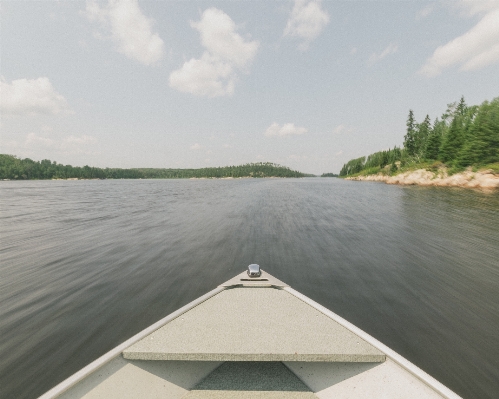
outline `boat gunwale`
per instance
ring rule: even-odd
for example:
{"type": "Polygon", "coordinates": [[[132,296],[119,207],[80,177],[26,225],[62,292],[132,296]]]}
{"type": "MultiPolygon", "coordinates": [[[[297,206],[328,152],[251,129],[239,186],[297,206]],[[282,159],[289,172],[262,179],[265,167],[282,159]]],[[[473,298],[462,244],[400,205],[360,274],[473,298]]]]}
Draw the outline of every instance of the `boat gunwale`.
{"type": "Polygon", "coordinates": [[[218,287],[189,303],[158,321],[130,338],[101,356],[48,391],[37,399],[52,399],[57,397],[68,390],[100,368],[121,354],[128,347],[139,341],[179,316],[205,301],[225,290],[227,287],[218,286],[218,287]]]}

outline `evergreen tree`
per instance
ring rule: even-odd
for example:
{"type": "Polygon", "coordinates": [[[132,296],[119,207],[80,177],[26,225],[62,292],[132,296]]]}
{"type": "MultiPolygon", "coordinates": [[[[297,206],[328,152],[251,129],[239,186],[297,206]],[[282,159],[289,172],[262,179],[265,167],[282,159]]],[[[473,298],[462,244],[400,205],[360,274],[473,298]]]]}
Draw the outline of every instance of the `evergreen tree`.
{"type": "Polygon", "coordinates": [[[428,137],[423,154],[424,159],[437,160],[439,155],[439,151],[442,141],[442,137],[444,133],[445,129],[445,122],[440,120],[436,118],[431,132],[428,137]]]}
{"type": "Polygon", "coordinates": [[[398,169],[396,164],[395,161],[393,161],[390,167],[390,171],[392,174],[396,173],[396,172],[398,169]]]}
{"type": "Polygon", "coordinates": [[[359,172],[363,170],[366,158],[365,156],[359,158],[350,160],[347,164],[344,164],[340,172],[340,176],[346,176],[354,174],[359,172]]]}
{"type": "Polygon", "coordinates": [[[416,128],[416,122],[414,118],[414,114],[412,110],[410,110],[406,125],[407,127],[407,132],[404,138],[404,147],[409,155],[411,156],[415,155],[416,145],[416,131],[415,126],[416,128]]]}
{"type": "Polygon", "coordinates": [[[452,121],[449,130],[443,139],[442,145],[440,149],[440,157],[443,162],[450,162],[456,159],[464,143],[464,135],[462,123],[462,117],[456,116],[452,121]]]}
{"type": "Polygon", "coordinates": [[[415,136],[414,155],[418,156],[423,157],[425,151],[426,143],[431,132],[431,123],[429,115],[427,115],[422,123],[417,125],[417,130],[415,136]]]}
{"type": "Polygon", "coordinates": [[[448,125],[450,125],[452,120],[453,120],[457,113],[457,104],[458,103],[454,102],[453,103],[447,104],[447,108],[444,114],[442,114],[441,119],[448,125]]]}
{"type": "Polygon", "coordinates": [[[490,103],[486,101],[478,108],[475,120],[470,129],[471,130],[464,145],[459,153],[458,162],[461,166],[466,166],[474,164],[485,164],[499,162],[499,98],[496,98],[490,103]]]}
{"type": "Polygon", "coordinates": [[[462,96],[456,108],[456,113],[461,116],[464,116],[466,113],[468,107],[467,106],[464,99],[464,96],[462,96]]]}
{"type": "Polygon", "coordinates": [[[116,179],[163,178],[182,178],[203,177],[207,178],[228,177],[302,177],[307,175],[283,166],[271,163],[259,163],[213,168],[191,169],[164,169],[142,168],[128,169],[108,168],[104,169],[87,166],[80,167],[58,164],[49,160],[44,160],[40,162],[36,162],[28,158],[21,160],[12,155],[0,154],[0,179],[42,179],[65,178],[80,178],[91,179],[106,178],[116,179]]]}
{"type": "Polygon", "coordinates": [[[499,162],[499,97],[490,102],[485,101],[481,106],[468,106],[462,96],[460,101],[448,104],[447,110],[440,119],[436,119],[432,128],[430,124],[430,119],[428,115],[420,125],[415,122],[413,111],[409,111],[407,122],[407,131],[404,140],[404,151],[396,147],[392,150],[378,152],[368,155],[366,161],[362,158],[352,160],[343,166],[340,176],[345,176],[367,170],[371,173],[375,173],[387,165],[391,165],[391,171],[395,170],[395,161],[400,161],[400,165],[404,166],[415,157],[434,160],[441,160],[451,165],[467,166],[472,165],[481,165],[499,162]]]}

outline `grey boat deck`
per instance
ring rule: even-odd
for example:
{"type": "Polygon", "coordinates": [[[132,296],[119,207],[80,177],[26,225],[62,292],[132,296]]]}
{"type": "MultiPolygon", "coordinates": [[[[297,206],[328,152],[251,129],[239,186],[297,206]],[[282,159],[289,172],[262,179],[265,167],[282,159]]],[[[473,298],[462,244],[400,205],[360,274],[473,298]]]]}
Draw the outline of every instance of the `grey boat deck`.
{"type": "Polygon", "coordinates": [[[348,398],[411,399],[436,398],[459,399],[457,395],[397,354],[351,324],[266,273],[262,273],[262,278],[249,280],[243,273],[133,337],[45,394],[39,399],[156,398],[188,399],[265,398],[327,399],[348,398]]]}

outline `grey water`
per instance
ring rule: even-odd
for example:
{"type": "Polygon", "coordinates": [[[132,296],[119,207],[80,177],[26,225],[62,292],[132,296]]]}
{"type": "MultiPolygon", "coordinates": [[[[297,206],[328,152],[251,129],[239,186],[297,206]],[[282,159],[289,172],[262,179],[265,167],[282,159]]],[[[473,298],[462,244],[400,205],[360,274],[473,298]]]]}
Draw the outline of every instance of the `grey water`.
{"type": "Polygon", "coordinates": [[[331,178],[295,179],[56,181],[0,182],[0,398],[36,398],[101,355],[149,325],[243,271],[249,263],[259,263],[262,268],[361,328],[466,398],[497,398],[499,379],[499,193],[457,189],[390,186],[380,183],[352,182],[331,178]]]}

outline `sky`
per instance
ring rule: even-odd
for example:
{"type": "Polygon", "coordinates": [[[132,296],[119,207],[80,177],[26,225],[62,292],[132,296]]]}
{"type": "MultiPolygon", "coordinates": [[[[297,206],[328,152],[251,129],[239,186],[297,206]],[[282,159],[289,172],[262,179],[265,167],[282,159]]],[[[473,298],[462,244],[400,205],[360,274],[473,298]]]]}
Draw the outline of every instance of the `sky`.
{"type": "Polygon", "coordinates": [[[1,0],[0,129],[0,152],[37,160],[48,159],[73,166],[183,168],[236,165],[252,162],[274,162],[309,174],[337,173],[348,160],[403,144],[408,112],[411,108],[419,122],[428,114],[433,119],[445,112],[447,105],[463,96],[468,104],[478,104],[499,96],[499,0],[483,1],[322,1],[318,0],[272,1],[193,1],[185,0],[33,1],[1,0]]]}

